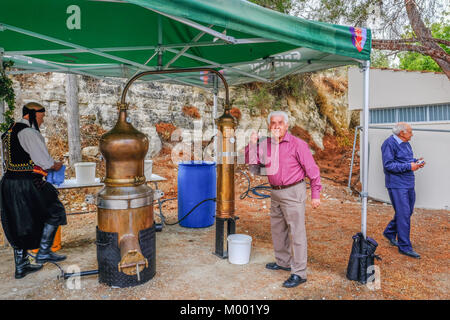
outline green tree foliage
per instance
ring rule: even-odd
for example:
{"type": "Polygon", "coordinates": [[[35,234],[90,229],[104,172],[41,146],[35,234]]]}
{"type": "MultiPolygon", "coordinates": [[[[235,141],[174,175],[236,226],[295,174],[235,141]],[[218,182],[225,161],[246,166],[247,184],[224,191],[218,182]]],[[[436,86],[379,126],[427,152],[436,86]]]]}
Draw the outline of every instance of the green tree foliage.
{"type": "MultiPolygon", "coordinates": [[[[448,0],[292,0],[292,9],[289,13],[303,18],[338,24],[370,28],[372,32],[372,48],[377,50],[390,51],[393,55],[404,51],[403,58],[405,62],[400,67],[406,66],[415,70],[425,69],[442,70],[450,80],[450,55],[447,50],[449,42],[443,35],[448,27],[448,19],[446,19],[448,7],[448,0]],[[440,21],[444,28],[442,32],[432,32],[430,25],[440,21]],[[404,32],[406,25],[413,31],[406,38],[404,32]],[[429,57],[425,59],[422,55],[429,57]]],[[[384,65],[386,56],[374,51],[374,65],[384,65]]]]}
{"type": "Polygon", "coordinates": [[[390,57],[387,54],[380,50],[377,50],[373,49],[371,55],[371,66],[377,68],[389,68],[391,65],[390,57]]]}
{"type": "Polygon", "coordinates": [[[279,12],[286,13],[286,14],[291,10],[292,6],[292,1],[290,0],[250,0],[250,2],[252,2],[256,4],[279,12]]]}
{"type": "MultiPolygon", "coordinates": [[[[427,71],[431,71],[442,72],[442,70],[439,66],[431,57],[423,55],[419,53],[413,52],[405,52],[399,54],[400,64],[399,62],[399,67],[406,70],[427,71]]],[[[450,41],[450,25],[443,23],[433,23],[430,28],[433,37],[450,41]]],[[[403,36],[406,38],[415,37],[414,32],[409,31],[403,36]]],[[[450,54],[450,48],[442,44],[440,46],[445,50],[447,54],[450,54]]]]}
{"type": "Polygon", "coordinates": [[[5,101],[8,106],[8,110],[3,113],[4,117],[4,122],[0,124],[0,131],[2,132],[6,131],[9,127],[14,121],[15,96],[13,88],[13,84],[11,79],[6,75],[6,69],[12,67],[13,63],[12,61],[3,61],[3,65],[0,69],[0,99],[5,101]]]}

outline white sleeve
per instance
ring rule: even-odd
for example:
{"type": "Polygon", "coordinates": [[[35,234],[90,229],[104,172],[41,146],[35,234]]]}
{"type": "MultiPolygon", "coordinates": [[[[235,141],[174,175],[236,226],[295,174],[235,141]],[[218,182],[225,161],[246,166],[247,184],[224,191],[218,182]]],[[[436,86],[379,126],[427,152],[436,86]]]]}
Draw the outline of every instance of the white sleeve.
{"type": "Polygon", "coordinates": [[[34,163],[39,166],[45,170],[47,170],[54,165],[55,160],[51,157],[45,144],[45,141],[43,137],[37,130],[28,128],[21,130],[18,135],[19,142],[23,148],[30,156],[34,163]]]}

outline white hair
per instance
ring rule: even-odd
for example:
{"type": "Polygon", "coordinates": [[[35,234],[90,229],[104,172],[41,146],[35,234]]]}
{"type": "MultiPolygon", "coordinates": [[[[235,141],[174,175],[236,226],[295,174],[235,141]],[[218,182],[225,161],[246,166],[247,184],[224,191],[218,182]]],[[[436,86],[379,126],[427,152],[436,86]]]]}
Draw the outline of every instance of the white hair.
{"type": "Polygon", "coordinates": [[[289,124],[289,120],[288,115],[286,112],[282,111],[272,111],[268,116],[268,122],[270,125],[271,117],[276,116],[283,116],[285,121],[285,124],[289,124]]]}
{"type": "Polygon", "coordinates": [[[392,130],[392,131],[395,135],[399,135],[401,131],[406,132],[407,132],[408,126],[406,123],[398,123],[396,124],[395,124],[392,130]]]}

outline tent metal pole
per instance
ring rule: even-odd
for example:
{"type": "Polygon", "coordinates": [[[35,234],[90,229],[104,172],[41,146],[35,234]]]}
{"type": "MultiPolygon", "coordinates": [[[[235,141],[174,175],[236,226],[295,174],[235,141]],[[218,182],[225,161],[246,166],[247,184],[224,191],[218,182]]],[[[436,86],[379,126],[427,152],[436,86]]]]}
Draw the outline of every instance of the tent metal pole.
{"type": "Polygon", "coordinates": [[[143,7],[148,9],[157,13],[161,16],[165,16],[166,17],[184,24],[209,34],[226,42],[231,43],[235,43],[236,41],[235,37],[227,36],[219,32],[195,22],[188,19],[183,18],[174,16],[161,12],[160,11],[143,6],[143,7]]]}
{"type": "MultiPolygon", "coordinates": [[[[230,67],[213,61],[201,58],[190,54],[184,53],[182,55],[188,58],[202,62],[212,65],[215,67],[218,67],[231,70],[239,74],[245,75],[249,77],[257,79],[264,82],[269,82],[269,80],[265,78],[248,73],[235,68],[230,67]]],[[[171,49],[167,49],[167,51],[177,54],[181,51],[171,49]]]]}
{"type": "MultiPolygon", "coordinates": [[[[164,69],[166,69],[174,62],[183,54],[192,47],[190,45],[186,45],[183,49],[164,66],[164,69]]],[[[198,42],[203,35],[205,35],[205,32],[199,32],[201,33],[197,34],[192,41],[194,43],[198,42]]],[[[212,23],[209,27],[213,27],[212,23]]]]}
{"type": "MultiPolygon", "coordinates": [[[[85,53],[89,53],[88,49],[50,49],[48,50],[32,50],[10,51],[6,51],[5,54],[14,55],[37,55],[60,54],[85,53]]],[[[159,46],[162,49],[171,48],[199,47],[222,46],[230,44],[220,40],[214,41],[216,42],[210,41],[196,42],[184,43],[166,44],[159,46]]],[[[114,47],[96,48],[92,48],[92,50],[103,52],[110,52],[133,51],[144,51],[155,50],[158,46],[132,46],[130,47],[114,47]]],[[[238,39],[238,44],[253,44],[262,43],[277,42],[261,38],[247,38],[245,39],[238,39]]]]}
{"type": "Polygon", "coordinates": [[[364,83],[363,106],[363,121],[364,119],[363,128],[363,154],[362,191],[361,195],[362,201],[362,208],[361,231],[365,239],[366,238],[367,228],[367,213],[368,191],[368,174],[369,152],[368,139],[369,117],[369,81],[370,61],[364,61],[363,64],[362,69],[364,73],[364,83]]]}
{"type": "Polygon", "coordinates": [[[155,48],[155,54],[156,52],[158,53],[157,70],[161,70],[162,68],[163,55],[163,51],[160,46],[162,45],[163,38],[162,21],[160,14],[158,17],[158,46],[156,50],[155,48]]]}
{"type": "MultiPolygon", "coordinates": [[[[30,57],[22,56],[13,56],[14,59],[24,61],[29,61],[47,65],[47,66],[55,68],[56,69],[46,71],[49,72],[56,72],[69,73],[73,73],[87,76],[99,79],[99,80],[117,82],[117,81],[109,79],[105,77],[93,75],[86,72],[80,71],[75,68],[71,69],[71,68],[61,66],[57,64],[54,64],[50,62],[30,57]]],[[[12,71],[11,74],[13,74],[12,71]]],[[[9,71],[8,74],[10,73],[9,71]]]]}
{"type": "MultiPolygon", "coordinates": [[[[310,65],[312,60],[310,59],[306,60],[303,60],[303,61],[299,63],[299,65],[289,70],[281,75],[280,75],[272,80],[273,82],[277,81],[286,76],[290,74],[293,74],[304,68],[309,65],[310,65]]],[[[318,60],[320,61],[322,59],[330,55],[331,54],[325,53],[323,54],[322,54],[318,60]]]]}
{"type": "Polygon", "coordinates": [[[7,74],[10,75],[28,74],[35,73],[43,73],[52,72],[56,72],[59,70],[51,69],[26,69],[28,70],[20,71],[8,71],[7,74]]]}
{"type": "Polygon", "coordinates": [[[214,75],[214,79],[213,100],[213,126],[214,146],[214,160],[217,164],[217,129],[215,121],[217,117],[217,111],[218,91],[218,79],[216,75],[214,75]]]}
{"type": "Polygon", "coordinates": [[[93,70],[112,69],[127,67],[123,64],[119,64],[121,65],[115,64],[109,64],[105,65],[104,64],[100,65],[95,65],[85,66],[87,65],[81,66],[77,65],[69,66],[71,70],[93,70]]]}
{"type": "Polygon", "coordinates": [[[125,59],[112,55],[108,54],[95,50],[61,40],[51,37],[43,35],[30,31],[16,27],[4,24],[0,24],[2,26],[6,29],[19,33],[51,42],[76,49],[84,50],[89,53],[120,62],[127,64],[133,65],[133,66],[147,70],[153,70],[153,68],[149,67],[133,61],[125,59]]]}

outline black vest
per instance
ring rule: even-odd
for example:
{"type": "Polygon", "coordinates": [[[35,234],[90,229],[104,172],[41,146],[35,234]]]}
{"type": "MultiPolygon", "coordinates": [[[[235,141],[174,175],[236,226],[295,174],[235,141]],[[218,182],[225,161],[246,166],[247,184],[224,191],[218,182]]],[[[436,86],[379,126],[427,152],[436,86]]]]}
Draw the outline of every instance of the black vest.
{"type": "Polygon", "coordinates": [[[4,163],[5,177],[12,178],[32,178],[35,165],[30,156],[23,148],[20,144],[18,137],[18,133],[22,130],[29,127],[28,125],[21,123],[14,123],[1,137],[3,145],[3,153],[4,163]]]}

